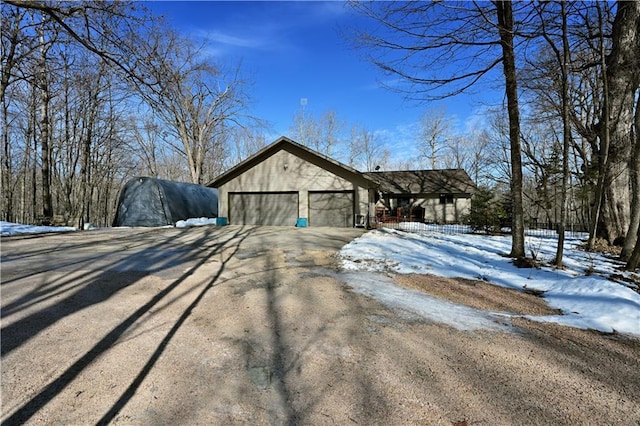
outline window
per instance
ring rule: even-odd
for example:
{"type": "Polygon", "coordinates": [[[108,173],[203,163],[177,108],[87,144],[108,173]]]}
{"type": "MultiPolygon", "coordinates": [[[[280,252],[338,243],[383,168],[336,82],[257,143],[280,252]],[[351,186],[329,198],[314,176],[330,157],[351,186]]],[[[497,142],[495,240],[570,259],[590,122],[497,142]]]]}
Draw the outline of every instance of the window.
{"type": "Polygon", "coordinates": [[[411,205],[413,200],[411,198],[407,197],[398,197],[397,199],[398,207],[407,208],[409,208],[411,205]]]}
{"type": "Polygon", "coordinates": [[[454,204],[454,198],[452,194],[441,194],[439,198],[439,204],[454,204]]]}

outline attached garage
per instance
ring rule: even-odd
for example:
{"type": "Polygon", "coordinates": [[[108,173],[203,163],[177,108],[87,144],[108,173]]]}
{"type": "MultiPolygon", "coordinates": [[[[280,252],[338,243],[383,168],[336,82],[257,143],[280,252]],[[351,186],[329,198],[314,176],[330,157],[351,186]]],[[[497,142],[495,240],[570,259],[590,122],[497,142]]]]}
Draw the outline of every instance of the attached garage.
{"type": "Polygon", "coordinates": [[[308,192],[309,208],[309,226],[320,227],[354,227],[354,195],[353,191],[325,191],[321,192],[308,192]]]}
{"type": "Polygon", "coordinates": [[[466,172],[460,169],[370,172],[362,173],[325,155],[314,151],[285,137],[282,137],[216,178],[206,185],[218,190],[218,224],[333,227],[369,226],[373,223],[384,223],[401,220],[420,220],[429,222],[446,223],[460,221],[468,212],[475,185],[466,172]],[[416,217],[411,211],[419,211],[424,214],[416,217]],[[431,208],[436,210],[434,214],[428,214],[431,208]]]}
{"type": "Polygon", "coordinates": [[[374,183],[356,170],[350,167],[286,138],[282,137],[273,143],[221,175],[207,185],[218,189],[219,197],[219,223],[226,223],[234,225],[249,225],[354,227],[354,215],[366,216],[373,210],[374,202],[370,189],[374,183]]]}
{"type": "Polygon", "coordinates": [[[298,192],[269,192],[261,193],[233,192],[229,194],[229,221],[233,223],[249,225],[295,226],[298,216],[298,192]]]}

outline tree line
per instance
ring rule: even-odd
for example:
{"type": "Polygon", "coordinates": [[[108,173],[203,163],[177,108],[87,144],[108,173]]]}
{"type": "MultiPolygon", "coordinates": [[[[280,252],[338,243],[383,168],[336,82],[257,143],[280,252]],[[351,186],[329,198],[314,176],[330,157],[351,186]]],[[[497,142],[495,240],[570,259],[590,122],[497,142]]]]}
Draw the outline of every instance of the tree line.
{"type": "Polygon", "coordinates": [[[593,249],[598,238],[623,247],[621,257],[628,260],[627,268],[635,269],[640,261],[640,159],[639,120],[640,90],[640,2],[568,2],[564,0],[545,2],[515,2],[495,0],[487,2],[352,2],[352,7],[374,24],[351,34],[354,44],[361,48],[369,61],[402,83],[389,88],[400,92],[408,98],[425,101],[450,97],[473,89],[488,79],[504,89],[506,118],[498,123],[505,138],[503,157],[507,166],[502,170],[508,178],[509,205],[512,219],[512,257],[525,257],[524,222],[540,215],[557,215],[559,239],[555,264],[561,268],[565,229],[571,210],[583,217],[589,228],[588,248],[593,249]],[[533,209],[524,208],[528,201],[533,209]]]}
{"type": "Polygon", "coordinates": [[[2,219],[27,223],[64,223],[81,227],[86,223],[109,226],[119,191],[125,181],[138,174],[204,184],[264,142],[258,130],[260,121],[248,115],[248,83],[237,66],[215,62],[201,53],[202,47],[176,33],[160,18],[149,13],[141,2],[83,2],[10,0],[2,3],[2,73],[0,81],[0,104],[2,108],[2,219]]]}
{"type": "MultiPolygon", "coordinates": [[[[343,29],[344,34],[362,53],[364,58],[400,83],[388,88],[413,101],[425,103],[473,90],[480,84],[504,90],[504,105],[487,112],[483,126],[463,134],[455,130],[451,117],[437,107],[429,107],[413,131],[418,157],[397,159],[393,151],[393,136],[350,123],[333,110],[317,116],[302,108],[292,119],[291,137],[318,151],[336,157],[360,170],[463,167],[482,189],[500,198],[512,221],[512,257],[524,257],[524,226],[536,223],[554,223],[560,234],[556,264],[562,266],[563,231],[569,223],[579,223],[590,233],[589,248],[595,247],[598,239],[622,246],[622,255],[633,268],[639,263],[640,184],[639,99],[640,5],[636,2],[558,2],[350,2],[353,12],[369,18],[367,27],[343,29]]],[[[57,216],[80,227],[85,223],[109,225],[119,189],[126,180],[140,174],[203,184],[267,144],[265,123],[250,114],[249,84],[238,65],[215,62],[202,53],[202,47],[172,31],[163,20],[150,14],[140,2],[75,2],[7,0],[2,3],[2,73],[0,77],[0,102],[2,109],[2,219],[29,223],[54,221],[57,216]]]]}

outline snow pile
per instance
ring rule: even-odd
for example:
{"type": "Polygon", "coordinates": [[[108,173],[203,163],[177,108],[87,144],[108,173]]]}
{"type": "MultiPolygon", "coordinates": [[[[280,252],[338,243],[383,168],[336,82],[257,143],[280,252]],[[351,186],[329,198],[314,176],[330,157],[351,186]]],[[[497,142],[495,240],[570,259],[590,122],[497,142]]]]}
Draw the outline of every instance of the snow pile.
{"type": "MultiPolygon", "coordinates": [[[[566,269],[561,271],[546,267],[541,269],[523,269],[515,267],[506,255],[510,252],[511,240],[509,236],[483,236],[468,234],[448,235],[426,231],[421,235],[386,229],[368,232],[344,247],[339,254],[345,271],[359,271],[430,274],[447,277],[459,277],[484,280],[504,287],[544,291],[543,296],[550,306],[561,310],[564,315],[527,317],[539,321],[549,321],[581,328],[640,335],[640,294],[622,284],[610,281],[605,277],[616,272],[617,264],[604,256],[576,250],[581,240],[568,238],[565,245],[564,258],[566,269]],[[587,270],[594,271],[595,275],[585,276],[587,270]]],[[[549,263],[555,256],[556,242],[554,238],[531,236],[526,238],[527,252],[536,254],[538,260],[549,263]]],[[[407,293],[407,298],[414,297],[407,293]]]]}
{"type": "Polygon", "coordinates": [[[178,228],[182,228],[199,226],[214,225],[216,224],[216,218],[208,218],[202,217],[200,218],[192,218],[185,220],[180,220],[176,222],[175,226],[178,228]]]}
{"type": "Polygon", "coordinates": [[[0,235],[5,236],[24,234],[52,233],[77,231],[77,228],[73,227],[51,226],[42,226],[24,225],[10,222],[0,221],[0,235]]]}

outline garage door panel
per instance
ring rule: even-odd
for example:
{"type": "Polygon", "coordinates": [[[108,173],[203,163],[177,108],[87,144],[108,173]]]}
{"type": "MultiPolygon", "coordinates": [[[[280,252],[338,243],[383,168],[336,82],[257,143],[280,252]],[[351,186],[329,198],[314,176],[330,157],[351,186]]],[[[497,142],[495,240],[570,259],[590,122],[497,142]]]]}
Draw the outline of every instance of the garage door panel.
{"type": "Polygon", "coordinates": [[[230,223],[236,224],[255,225],[290,226],[295,225],[298,215],[298,194],[295,192],[288,192],[284,193],[229,193],[230,219],[230,223]]]}
{"type": "Polygon", "coordinates": [[[345,192],[341,191],[339,192],[309,192],[309,225],[315,227],[323,226],[338,227],[353,227],[354,213],[354,195],[352,191],[345,192]]]}

